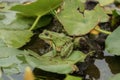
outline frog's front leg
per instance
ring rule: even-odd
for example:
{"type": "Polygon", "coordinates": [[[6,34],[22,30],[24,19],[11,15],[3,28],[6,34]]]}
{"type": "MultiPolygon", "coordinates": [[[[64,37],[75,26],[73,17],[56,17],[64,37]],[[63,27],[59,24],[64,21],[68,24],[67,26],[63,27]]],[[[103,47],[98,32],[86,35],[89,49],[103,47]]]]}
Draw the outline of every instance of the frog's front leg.
{"type": "Polygon", "coordinates": [[[67,43],[64,45],[63,46],[60,53],[61,57],[68,57],[71,53],[73,50],[73,43],[71,42],[69,43],[67,43]]]}
{"type": "Polygon", "coordinates": [[[53,56],[56,56],[57,55],[56,46],[53,42],[51,45],[52,45],[53,51],[53,56]]]}

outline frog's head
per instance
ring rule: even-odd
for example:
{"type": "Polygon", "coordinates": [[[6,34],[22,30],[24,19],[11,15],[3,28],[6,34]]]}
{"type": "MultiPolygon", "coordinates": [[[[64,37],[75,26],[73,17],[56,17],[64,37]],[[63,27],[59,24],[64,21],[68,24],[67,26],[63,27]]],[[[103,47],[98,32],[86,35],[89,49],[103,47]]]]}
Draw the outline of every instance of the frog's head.
{"type": "Polygon", "coordinates": [[[40,38],[44,40],[50,40],[52,35],[51,36],[51,32],[47,30],[45,30],[39,35],[39,39],[40,38]]]}

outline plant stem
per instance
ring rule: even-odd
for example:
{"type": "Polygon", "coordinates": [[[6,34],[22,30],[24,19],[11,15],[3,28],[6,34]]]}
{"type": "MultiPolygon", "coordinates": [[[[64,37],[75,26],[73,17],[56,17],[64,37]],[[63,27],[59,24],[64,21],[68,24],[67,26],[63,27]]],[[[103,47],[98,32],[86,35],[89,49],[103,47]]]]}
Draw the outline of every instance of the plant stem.
{"type": "Polygon", "coordinates": [[[36,19],[30,29],[29,28],[30,31],[34,29],[38,22],[41,16],[42,15],[38,15],[36,19]]]}
{"type": "Polygon", "coordinates": [[[109,31],[104,30],[99,28],[95,28],[95,30],[96,30],[103,33],[108,34],[108,35],[112,33],[109,31]]]}

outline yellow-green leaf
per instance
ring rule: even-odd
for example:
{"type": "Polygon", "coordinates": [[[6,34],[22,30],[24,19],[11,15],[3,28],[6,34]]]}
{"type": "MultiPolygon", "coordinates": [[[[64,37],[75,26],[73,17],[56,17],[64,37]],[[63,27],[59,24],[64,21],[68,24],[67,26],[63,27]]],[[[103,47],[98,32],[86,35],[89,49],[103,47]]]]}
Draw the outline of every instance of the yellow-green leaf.
{"type": "Polygon", "coordinates": [[[12,7],[11,10],[13,10],[21,12],[26,15],[29,16],[39,16],[37,15],[42,16],[54,9],[60,5],[63,0],[53,0],[55,1],[51,0],[37,0],[37,1],[30,4],[25,4],[17,5],[12,7]]]}
{"type": "Polygon", "coordinates": [[[24,30],[0,30],[0,39],[2,39],[5,44],[9,47],[12,47],[19,48],[26,44],[26,43],[30,41],[30,39],[33,35],[32,31],[24,30]]]}
{"type": "Polygon", "coordinates": [[[81,1],[76,0],[65,0],[65,2],[60,13],[56,14],[56,16],[58,19],[62,24],[66,32],[70,35],[75,35],[79,36],[80,35],[84,35],[88,33],[100,22],[107,22],[109,18],[102,8],[98,5],[93,9],[95,10],[88,11],[90,10],[85,10],[83,14],[78,11],[77,9],[78,9],[80,5],[77,3],[81,1]]]}
{"type": "Polygon", "coordinates": [[[105,49],[110,53],[116,55],[120,55],[120,34],[119,36],[120,32],[120,26],[110,34],[107,38],[105,42],[105,49]]]}
{"type": "Polygon", "coordinates": [[[114,0],[98,0],[98,1],[102,7],[103,6],[108,5],[114,2],[114,0]]]}

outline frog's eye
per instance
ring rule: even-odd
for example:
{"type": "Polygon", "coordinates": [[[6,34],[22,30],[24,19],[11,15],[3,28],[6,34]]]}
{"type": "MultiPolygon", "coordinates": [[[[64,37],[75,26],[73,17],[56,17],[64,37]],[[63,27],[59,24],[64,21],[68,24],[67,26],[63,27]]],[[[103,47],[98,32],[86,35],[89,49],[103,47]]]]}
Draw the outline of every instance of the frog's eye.
{"type": "Polygon", "coordinates": [[[45,35],[48,36],[50,34],[46,32],[45,35]]]}

